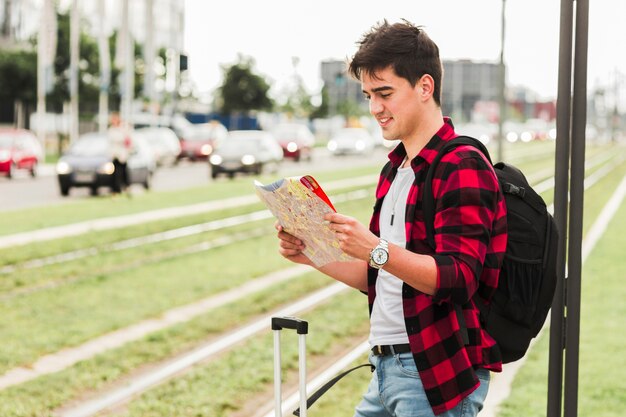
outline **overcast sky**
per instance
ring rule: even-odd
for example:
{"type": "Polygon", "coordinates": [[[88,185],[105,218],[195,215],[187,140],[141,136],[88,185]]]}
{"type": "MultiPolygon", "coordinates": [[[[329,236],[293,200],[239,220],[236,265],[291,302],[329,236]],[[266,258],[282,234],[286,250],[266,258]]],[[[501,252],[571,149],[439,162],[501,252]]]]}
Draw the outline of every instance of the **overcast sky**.
{"type": "MultiPolygon", "coordinates": [[[[210,92],[222,83],[220,65],[234,64],[239,53],[255,58],[257,72],[269,78],[276,84],[274,92],[287,83],[294,70],[292,57],[299,57],[298,71],[310,93],[317,94],[321,90],[320,61],[327,59],[346,59],[356,52],[355,43],[364,31],[384,18],[392,22],[405,18],[416,24],[424,26],[428,34],[439,46],[442,59],[468,59],[493,62],[499,61],[502,0],[386,0],[382,1],[326,0],[265,0],[231,0],[220,2],[201,0],[186,0],[186,18],[184,44],[190,60],[190,76],[200,91],[210,92]]],[[[555,98],[557,91],[560,0],[507,0],[506,7],[505,61],[508,67],[508,82],[512,85],[524,85],[545,98],[555,98]]],[[[616,70],[626,73],[626,54],[622,50],[626,35],[626,0],[590,0],[589,89],[599,84],[611,84],[616,70]]]]}

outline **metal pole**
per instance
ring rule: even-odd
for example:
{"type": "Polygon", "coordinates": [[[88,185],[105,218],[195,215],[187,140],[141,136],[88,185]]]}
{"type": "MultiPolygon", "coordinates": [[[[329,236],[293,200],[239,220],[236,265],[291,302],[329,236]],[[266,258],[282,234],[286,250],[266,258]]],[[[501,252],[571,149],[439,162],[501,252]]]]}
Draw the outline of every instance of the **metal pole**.
{"type": "Polygon", "coordinates": [[[44,138],[45,134],[44,125],[44,120],[46,112],[46,80],[45,73],[46,61],[45,56],[46,52],[45,49],[47,42],[48,31],[45,23],[47,7],[44,2],[44,6],[41,10],[41,18],[40,16],[37,44],[37,105],[36,109],[37,117],[37,136],[42,146],[45,142],[44,138]]]}
{"type": "Polygon", "coordinates": [[[11,27],[12,15],[12,0],[3,0],[4,6],[4,14],[2,24],[0,31],[1,35],[10,41],[14,40],[13,39],[13,32],[11,27]]]}
{"type": "Polygon", "coordinates": [[[100,80],[99,103],[99,116],[98,118],[99,132],[104,133],[108,126],[108,94],[110,82],[110,56],[108,38],[105,32],[106,9],[104,0],[98,0],[98,12],[99,16],[98,41],[100,65],[100,80]]]}
{"type": "Polygon", "coordinates": [[[154,85],[155,79],[154,67],[155,55],[154,30],[154,0],[145,0],[146,31],[146,35],[144,47],[144,54],[145,66],[143,91],[144,89],[144,96],[148,103],[148,110],[151,115],[150,121],[150,125],[157,126],[157,114],[158,112],[155,94],[155,89],[154,85]]]}
{"type": "Polygon", "coordinates": [[[274,403],[275,415],[277,417],[282,417],[282,411],[281,372],[281,358],[280,335],[280,330],[273,330],[274,346],[274,393],[275,405],[274,403]]]}
{"type": "Polygon", "coordinates": [[[499,69],[499,111],[498,132],[497,155],[497,161],[503,161],[504,123],[506,116],[506,70],[504,60],[505,38],[505,20],[506,0],[502,0],[501,23],[501,45],[499,69]]]}
{"type": "Polygon", "coordinates": [[[564,401],[564,417],[577,417],[579,355],[582,255],[585,147],[586,110],[587,104],[587,63],[588,41],[588,23],[589,5],[588,0],[577,0],[576,5],[574,68],[573,76],[574,80],[572,108],[572,141],[571,164],[570,205],[571,216],[569,224],[568,265],[568,285],[566,297],[567,313],[564,401]]]}
{"type": "Polygon", "coordinates": [[[121,49],[120,54],[122,71],[121,105],[122,121],[126,126],[130,126],[130,122],[132,110],[132,106],[134,91],[134,44],[130,32],[129,17],[129,0],[122,0],[122,19],[120,31],[120,43],[121,49]]]}
{"type": "Polygon", "coordinates": [[[300,406],[300,417],[307,417],[307,399],[306,382],[307,378],[306,365],[306,334],[298,334],[299,342],[299,377],[300,385],[299,383],[300,406]]]}
{"type": "Polygon", "coordinates": [[[560,417],[563,380],[563,365],[565,325],[564,312],[566,258],[567,240],[568,208],[571,112],[572,54],[573,8],[573,0],[561,0],[559,55],[559,68],[557,110],[557,134],[555,156],[555,172],[554,215],[556,224],[559,231],[559,242],[557,256],[557,270],[558,276],[555,294],[551,310],[547,413],[547,417],[560,417]]]}
{"type": "Polygon", "coordinates": [[[80,24],[78,4],[78,0],[73,0],[70,15],[70,75],[69,79],[70,107],[70,144],[77,140],[79,131],[79,118],[78,95],[79,73],[78,69],[79,61],[79,46],[80,24]]]}

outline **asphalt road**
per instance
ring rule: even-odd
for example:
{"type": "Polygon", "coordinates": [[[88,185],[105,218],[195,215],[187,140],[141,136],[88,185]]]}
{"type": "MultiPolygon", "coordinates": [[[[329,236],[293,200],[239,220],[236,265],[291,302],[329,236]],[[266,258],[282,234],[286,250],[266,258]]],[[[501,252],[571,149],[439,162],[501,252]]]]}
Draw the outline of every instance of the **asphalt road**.
{"type": "MultiPolygon", "coordinates": [[[[18,172],[14,178],[10,180],[4,177],[0,177],[0,211],[14,210],[26,208],[60,204],[71,201],[90,198],[89,188],[72,188],[68,197],[61,197],[53,165],[41,166],[38,178],[31,178],[27,172],[18,172]]],[[[347,165],[356,166],[370,164],[383,164],[386,160],[387,148],[378,148],[372,155],[364,156],[333,156],[325,149],[316,149],[311,161],[305,161],[295,162],[291,160],[285,160],[282,164],[279,172],[275,174],[277,178],[282,176],[303,175],[313,171],[328,170],[347,165]]],[[[209,184],[213,181],[210,177],[210,171],[207,162],[191,162],[183,161],[174,167],[162,167],[157,170],[153,178],[152,187],[153,191],[167,191],[209,184]]],[[[145,192],[140,185],[133,185],[131,193],[141,193],[145,192]]],[[[109,190],[101,186],[100,195],[109,195],[109,190]]],[[[214,181],[228,181],[227,177],[220,177],[214,181]]]]}

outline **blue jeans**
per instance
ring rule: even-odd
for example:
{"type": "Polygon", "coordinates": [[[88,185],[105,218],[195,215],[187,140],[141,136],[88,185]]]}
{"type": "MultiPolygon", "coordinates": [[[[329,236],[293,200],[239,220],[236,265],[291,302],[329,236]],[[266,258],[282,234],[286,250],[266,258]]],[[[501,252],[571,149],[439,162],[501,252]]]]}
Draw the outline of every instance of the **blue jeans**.
{"type": "MultiPolygon", "coordinates": [[[[411,353],[403,353],[387,356],[376,356],[370,353],[370,361],[376,368],[372,375],[368,390],[361,402],[356,408],[354,417],[433,417],[434,415],[427,398],[411,353]]],[[[489,370],[479,369],[477,375],[481,383],[479,387],[463,400],[454,408],[437,417],[475,417],[482,408],[488,391],[490,376],[489,370]]]]}

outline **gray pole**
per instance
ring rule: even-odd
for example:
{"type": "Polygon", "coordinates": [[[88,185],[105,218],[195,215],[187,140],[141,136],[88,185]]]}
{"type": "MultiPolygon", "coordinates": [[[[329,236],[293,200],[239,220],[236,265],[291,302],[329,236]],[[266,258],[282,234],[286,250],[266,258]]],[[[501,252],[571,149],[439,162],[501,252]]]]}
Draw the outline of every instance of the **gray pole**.
{"type": "Polygon", "coordinates": [[[506,71],[504,61],[505,37],[505,20],[506,0],[502,0],[501,23],[501,45],[499,69],[499,110],[498,131],[497,154],[497,160],[502,161],[504,156],[503,153],[504,131],[504,122],[506,118],[506,71]]]}
{"type": "Polygon", "coordinates": [[[564,417],[573,417],[577,415],[580,321],[582,258],[584,183],[586,110],[587,104],[587,63],[588,41],[588,23],[589,5],[588,0],[577,0],[576,5],[574,69],[574,80],[572,108],[572,142],[571,165],[570,206],[571,216],[569,226],[568,267],[568,282],[566,298],[567,313],[564,402],[564,417]]]}
{"type": "Polygon", "coordinates": [[[41,16],[39,22],[37,45],[37,105],[36,109],[37,115],[37,136],[41,144],[45,145],[45,131],[44,120],[46,112],[46,84],[45,69],[47,64],[45,56],[46,52],[44,47],[47,43],[47,36],[49,36],[45,22],[46,20],[45,14],[47,10],[46,3],[44,3],[44,7],[41,8],[41,16]]]}
{"type": "Polygon", "coordinates": [[[125,125],[131,126],[132,105],[134,93],[134,43],[130,34],[129,13],[129,0],[122,0],[122,21],[119,35],[121,38],[120,46],[122,47],[121,56],[123,64],[121,78],[122,78],[121,85],[121,108],[122,120],[125,125]]]}
{"type": "Polygon", "coordinates": [[[572,60],[573,0],[561,0],[559,55],[559,66],[557,112],[557,134],[555,160],[554,216],[559,233],[559,242],[557,256],[557,270],[558,276],[555,294],[551,310],[547,413],[547,417],[560,417],[561,413],[563,377],[563,356],[565,328],[564,307],[567,238],[569,177],[571,108],[572,60]]]}
{"type": "Polygon", "coordinates": [[[100,133],[104,133],[108,126],[108,105],[110,78],[110,57],[108,39],[105,32],[106,11],[105,2],[104,0],[98,0],[97,9],[100,17],[98,23],[98,41],[100,64],[99,108],[98,123],[100,133]]]}
{"type": "Polygon", "coordinates": [[[145,65],[143,90],[145,99],[147,100],[149,108],[149,112],[152,116],[150,122],[151,125],[156,125],[157,123],[156,117],[157,113],[155,91],[154,85],[155,81],[154,65],[155,59],[154,26],[154,0],[145,0],[146,36],[144,46],[144,59],[145,65]]]}
{"type": "Polygon", "coordinates": [[[78,68],[79,62],[79,56],[80,22],[79,15],[78,0],[73,0],[70,13],[70,73],[69,82],[70,104],[70,131],[69,129],[70,144],[77,140],[79,132],[79,117],[78,96],[79,72],[78,68]]]}
{"type": "Polygon", "coordinates": [[[13,36],[11,25],[12,13],[11,7],[12,5],[12,0],[4,0],[4,14],[3,19],[2,26],[0,30],[0,35],[8,40],[12,40],[13,36]]]}

